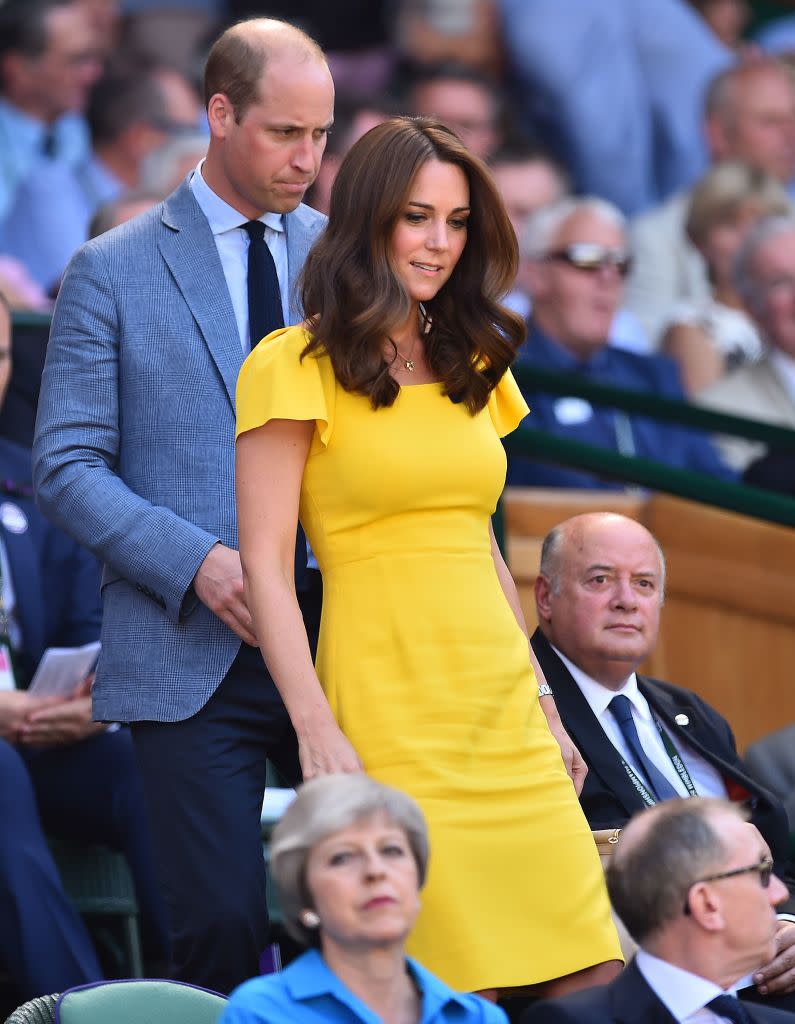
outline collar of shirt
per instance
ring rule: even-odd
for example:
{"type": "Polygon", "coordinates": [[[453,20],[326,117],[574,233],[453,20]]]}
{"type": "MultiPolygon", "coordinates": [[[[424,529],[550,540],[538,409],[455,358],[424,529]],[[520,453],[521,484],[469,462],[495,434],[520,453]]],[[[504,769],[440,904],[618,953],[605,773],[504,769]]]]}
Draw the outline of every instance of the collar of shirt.
{"type": "Polygon", "coordinates": [[[774,349],[770,351],[770,361],[776,373],[780,379],[791,400],[795,403],[795,358],[784,352],[779,349],[774,349]]]}
{"type": "Polygon", "coordinates": [[[601,721],[603,717],[608,711],[608,707],[613,697],[619,694],[625,695],[632,703],[636,711],[645,721],[652,722],[652,716],[648,703],[638,690],[637,679],[634,672],[630,674],[624,684],[617,690],[610,689],[589,676],[555,647],[551,645],[574,679],[597,718],[601,721]]]}
{"type": "MultiPolygon", "coordinates": [[[[353,994],[329,968],[318,950],[310,950],[291,963],[282,974],[283,980],[292,997],[298,1002],[326,995],[331,996],[349,1008],[363,1021],[376,1023],[379,1019],[358,997],[353,994]]],[[[411,958],[406,958],[407,965],[422,995],[422,1022],[430,1022],[439,1011],[449,1003],[457,1003],[466,1008],[467,997],[459,995],[411,958]]]]}
{"type": "MultiPolygon", "coordinates": [[[[707,1003],[718,996],[727,993],[713,982],[660,959],[640,948],[634,962],[649,986],[679,1023],[693,1024],[724,1019],[705,1009],[707,1003]]],[[[732,988],[728,994],[736,994],[732,988]]]]}
{"type": "MultiPolygon", "coordinates": [[[[191,178],[190,185],[195,198],[206,217],[214,236],[241,227],[247,219],[218,195],[208,186],[201,173],[204,160],[200,160],[191,178]]],[[[265,213],[258,219],[268,227],[277,232],[284,232],[283,215],[274,213],[265,213]]]]}
{"type": "Polygon", "coordinates": [[[544,351],[546,362],[562,371],[580,372],[586,374],[597,374],[610,371],[612,351],[607,339],[602,347],[594,351],[586,360],[574,355],[560,343],[546,334],[530,319],[528,323],[528,331],[527,338],[517,353],[517,362],[534,364],[533,349],[540,349],[544,351]]]}

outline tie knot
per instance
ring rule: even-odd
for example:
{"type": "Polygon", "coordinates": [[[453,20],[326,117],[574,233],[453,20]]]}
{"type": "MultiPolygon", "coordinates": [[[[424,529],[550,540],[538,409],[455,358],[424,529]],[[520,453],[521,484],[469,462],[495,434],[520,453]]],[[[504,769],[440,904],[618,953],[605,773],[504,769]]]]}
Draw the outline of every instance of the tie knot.
{"type": "Polygon", "coordinates": [[[632,718],[632,707],[631,702],[626,695],[620,694],[612,698],[609,704],[609,709],[618,722],[630,721],[632,718]]]}
{"type": "Polygon", "coordinates": [[[261,241],[264,239],[265,229],[266,226],[259,220],[253,220],[245,223],[241,226],[248,235],[251,241],[261,241]]]}
{"type": "Polygon", "coordinates": [[[713,999],[707,1004],[707,1008],[711,1010],[716,1014],[738,1024],[750,1024],[750,1017],[743,1006],[738,999],[725,993],[713,999]]]}

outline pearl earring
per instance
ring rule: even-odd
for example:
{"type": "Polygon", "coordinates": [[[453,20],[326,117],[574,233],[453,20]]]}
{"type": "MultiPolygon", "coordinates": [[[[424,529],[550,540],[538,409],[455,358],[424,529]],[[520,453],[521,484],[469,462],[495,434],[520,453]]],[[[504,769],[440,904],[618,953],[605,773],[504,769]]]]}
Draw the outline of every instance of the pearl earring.
{"type": "Polygon", "coordinates": [[[320,923],[320,919],[316,912],[310,909],[306,909],[300,912],[299,918],[300,922],[308,929],[315,929],[319,927],[320,923]]]}

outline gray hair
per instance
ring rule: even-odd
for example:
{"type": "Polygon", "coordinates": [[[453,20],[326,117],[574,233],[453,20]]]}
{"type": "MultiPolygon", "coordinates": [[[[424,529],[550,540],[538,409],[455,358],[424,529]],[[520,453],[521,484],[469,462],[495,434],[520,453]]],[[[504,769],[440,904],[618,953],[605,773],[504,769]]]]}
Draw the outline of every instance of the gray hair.
{"type": "Polygon", "coordinates": [[[751,310],[758,313],[763,299],[763,290],[756,278],[755,265],[757,254],[768,242],[777,237],[795,233],[795,214],[765,216],[751,228],[745,237],[735,258],[733,269],[734,284],[741,297],[751,310]]]}
{"type": "Polygon", "coordinates": [[[623,234],[626,230],[627,220],[618,207],[606,200],[594,196],[578,197],[566,196],[541,207],[529,216],[519,239],[520,254],[523,259],[541,258],[548,250],[554,238],[565,222],[577,213],[588,212],[620,230],[623,234]]]}
{"type": "MultiPolygon", "coordinates": [[[[540,556],[539,575],[543,576],[548,582],[552,593],[556,595],[560,594],[563,557],[563,548],[567,527],[571,520],[566,520],[552,528],[543,539],[540,556]]],[[[666,577],[666,563],[664,554],[659,543],[649,530],[648,532],[655,546],[660,562],[660,606],[664,604],[666,577]]],[[[615,515],[625,519],[617,513],[605,513],[605,515],[615,515]]]]}
{"type": "Polygon", "coordinates": [[[695,797],[667,801],[641,812],[633,818],[606,869],[606,881],[611,903],[632,937],[640,945],[682,914],[691,886],[701,878],[722,867],[729,853],[719,833],[715,819],[719,813],[735,815],[739,820],[748,820],[743,807],[721,799],[695,797]],[[643,829],[637,839],[630,830],[642,821],[643,829]]]}
{"type": "Polygon", "coordinates": [[[740,161],[725,161],[713,167],[701,178],[692,191],[687,214],[685,228],[690,239],[696,243],[705,241],[709,232],[717,226],[734,222],[747,209],[753,209],[759,218],[776,215],[785,216],[792,212],[792,204],[784,187],[773,177],[740,161]]]}
{"type": "Polygon", "coordinates": [[[318,945],[318,932],[307,928],[300,922],[300,912],[314,905],[306,883],[306,866],[311,850],[320,842],[333,834],[375,814],[382,813],[405,833],[417,867],[420,887],[424,884],[429,853],[427,828],[422,812],[414,800],[403,792],[380,783],[364,774],[337,774],[320,777],[303,784],[298,790],[298,795],[274,829],[271,846],[270,866],[280,898],[286,930],[304,945],[318,945]]]}

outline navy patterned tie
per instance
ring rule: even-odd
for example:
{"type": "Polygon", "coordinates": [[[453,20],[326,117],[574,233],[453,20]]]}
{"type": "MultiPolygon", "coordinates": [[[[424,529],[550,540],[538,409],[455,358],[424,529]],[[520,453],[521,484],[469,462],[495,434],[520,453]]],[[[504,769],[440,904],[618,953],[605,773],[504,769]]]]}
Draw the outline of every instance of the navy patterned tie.
{"type": "Polygon", "coordinates": [[[265,240],[265,225],[259,220],[245,222],[242,227],[249,237],[247,281],[250,347],[252,348],[266,335],[284,326],[284,321],[278,277],[273,257],[265,240]]]}
{"type": "Polygon", "coordinates": [[[638,765],[646,776],[653,794],[658,801],[674,798],[680,796],[671,784],[648,757],[642,747],[632,714],[632,704],[627,696],[622,694],[614,696],[608,706],[615,719],[624,738],[638,765]]]}
{"type": "Polygon", "coordinates": [[[732,996],[724,994],[717,997],[712,1000],[707,1004],[707,1008],[711,1010],[716,1014],[727,1019],[735,1024],[753,1024],[753,1019],[738,999],[732,996]]]}

